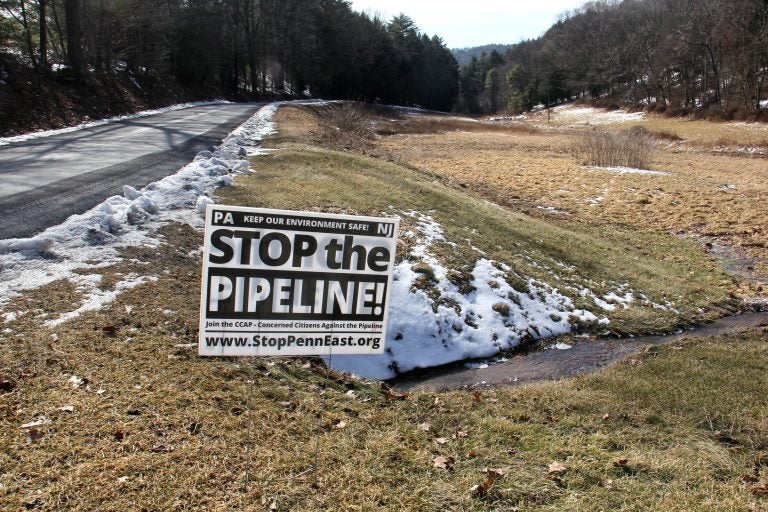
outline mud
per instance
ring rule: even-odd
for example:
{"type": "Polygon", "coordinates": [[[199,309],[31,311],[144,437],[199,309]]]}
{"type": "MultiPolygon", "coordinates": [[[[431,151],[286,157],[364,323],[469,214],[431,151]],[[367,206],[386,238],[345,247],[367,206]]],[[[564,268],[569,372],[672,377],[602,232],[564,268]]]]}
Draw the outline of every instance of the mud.
{"type": "Polygon", "coordinates": [[[712,237],[698,237],[706,249],[727,272],[739,278],[752,283],[756,286],[760,287],[768,285],[768,275],[758,270],[761,267],[765,267],[766,261],[751,258],[740,248],[731,243],[712,237]]]}
{"type": "Polygon", "coordinates": [[[464,363],[410,372],[394,380],[392,385],[401,390],[437,391],[455,389],[509,386],[548,381],[556,381],[601,370],[636,354],[648,346],[672,343],[693,337],[711,337],[737,333],[755,328],[768,326],[768,312],[753,312],[724,318],[682,333],[663,336],[649,336],[619,339],[593,338],[572,338],[564,341],[572,348],[564,350],[551,348],[514,356],[502,362],[489,363],[487,368],[467,368],[464,363]]]}

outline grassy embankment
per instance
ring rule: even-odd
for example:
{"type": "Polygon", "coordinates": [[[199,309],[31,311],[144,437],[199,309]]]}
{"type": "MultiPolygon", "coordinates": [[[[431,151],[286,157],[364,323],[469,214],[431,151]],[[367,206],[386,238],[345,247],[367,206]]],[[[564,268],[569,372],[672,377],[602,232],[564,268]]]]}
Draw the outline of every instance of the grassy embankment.
{"type": "MultiPolygon", "coordinates": [[[[763,510],[768,504],[768,441],[765,331],[756,331],[722,339],[700,339],[651,350],[606,372],[565,382],[505,389],[402,396],[384,391],[376,384],[326,373],[314,360],[202,360],[195,355],[200,235],[185,227],[169,226],[160,250],[138,248],[127,252],[125,265],[104,270],[104,287],[133,270],[159,279],[123,293],[109,306],[48,330],[40,323],[81,298],[69,283],[55,283],[14,301],[5,310],[28,312],[7,323],[0,344],[0,507],[4,510],[427,510],[763,510]],[[504,474],[484,491],[471,489],[489,481],[487,467],[504,474]],[[292,479],[318,462],[318,470],[292,479]],[[87,380],[74,387],[73,374],[87,380]],[[21,427],[44,417],[48,422],[21,427]]],[[[512,265],[517,273],[547,281],[565,264],[558,277],[597,287],[626,282],[652,299],[668,296],[689,321],[697,308],[724,302],[733,287],[696,246],[658,231],[629,230],[581,221],[555,222],[498,209],[443,183],[442,178],[383,161],[298,143],[300,127],[290,123],[292,115],[305,122],[302,112],[282,112],[281,150],[254,161],[259,171],[222,195],[225,201],[262,206],[353,210],[358,213],[392,212],[389,208],[431,210],[459,249],[440,251],[439,258],[461,270],[476,255],[469,243],[512,265]]],[[[636,304],[611,316],[615,325],[640,330],[673,325],[681,320],[663,314],[657,322],[650,308],[636,304]]]]}

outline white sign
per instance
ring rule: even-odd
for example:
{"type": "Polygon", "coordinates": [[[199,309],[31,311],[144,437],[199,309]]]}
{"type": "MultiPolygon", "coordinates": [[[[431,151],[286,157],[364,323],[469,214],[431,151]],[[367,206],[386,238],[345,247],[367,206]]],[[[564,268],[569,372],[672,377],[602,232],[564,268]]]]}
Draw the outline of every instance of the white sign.
{"type": "Polygon", "coordinates": [[[199,354],[207,356],[313,355],[340,354],[374,354],[383,353],[399,220],[395,219],[209,205],[207,209],[202,277],[199,354]]]}

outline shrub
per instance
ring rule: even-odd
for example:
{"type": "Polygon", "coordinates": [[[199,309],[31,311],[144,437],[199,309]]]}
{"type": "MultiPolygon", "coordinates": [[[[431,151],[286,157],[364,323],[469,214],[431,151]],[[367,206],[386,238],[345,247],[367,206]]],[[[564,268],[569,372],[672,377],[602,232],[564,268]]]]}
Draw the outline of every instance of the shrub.
{"type": "Polygon", "coordinates": [[[320,130],[319,134],[323,141],[335,146],[350,148],[363,148],[368,147],[375,136],[370,120],[362,104],[350,102],[328,104],[315,109],[318,116],[320,130]]]}
{"type": "Polygon", "coordinates": [[[612,167],[619,166],[635,168],[646,168],[650,163],[656,142],[649,131],[641,127],[635,127],[627,131],[619,132],[611,132],[593,131],[584,135],[577,150],[585,165],[604,167],[612,167]]]}

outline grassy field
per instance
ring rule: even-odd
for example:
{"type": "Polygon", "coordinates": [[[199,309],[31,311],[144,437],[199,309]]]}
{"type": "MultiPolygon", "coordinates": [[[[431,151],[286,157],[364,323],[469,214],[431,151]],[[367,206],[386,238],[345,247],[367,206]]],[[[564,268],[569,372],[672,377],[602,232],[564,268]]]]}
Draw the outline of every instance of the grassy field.
{"type": "Polygon", "coordinates": [[[649,116],[641,120],[599,124],[601,130],[625,130],[641,125],[651,133],[662,134],[651,168],[664,174],[623,173],[585,166],[573,152],[587,126],[568,125],[569,117],[548,127],[541,116],[529,121],[508,123],[510,130],[489,132],[457,130],[445,120],[443,131],[416,135],[404,133],[386,137],[376,144],[380,154],[420,169],[438,174],[451,182],[475,191],[495,202],[533,213],[550,211],[550,215],[583,220],[592,225],[620,225],[644,229],[653,228],[703,239],[703,243],[715,239],[752,258],[764,276],[768,275],[768,232],[765,221],[768,210],[768,167],[765,156],[726,150],[755,147],[768,151],[768,131],[764,126],[739,123],[712,123],[649,116]]]}
{"type": "MultiPolygon", "coordinates": [[[[127,273],[138,272],[158,278],[121,294],[110,305],[50,329],[42,323],[82,298],[71,282],[57,282],[13,300],[5,310],[25,312],[5,321],[0,338],[0,510],[264,510],[427,511],[602,510],[759,511],[768,509],[768,351],[766,327],[725,338],[696,338],[674,345],[653,348],[607,371],[563,382],[507,388],[404,395],[373,382],[337,374],[315,359],[202,359],[196,356],[201,233],[181,225],[168,225],[159,248],[126,249],[122,265],[102,270],[106,289],[127,273]]],[[[537,208],[558,204],[537,201],[534,188],[549,181],[534,172],[538,162],[574,161],[567,149],[571,135],[539,126],[475,128],[475,123],[444,118],[393,122],[409,133],[351,146],[354,152],[327,147],[309,111],[284,107],[279,114],[280,131],[269,143],[276,151],[254,159],[255,173],[220,193],[219,201],[255,206],[389,214],[414,210],[432,214],[456,246],[436,245],[438,258],[461,275],[482,249],[490,258],[509,263],[515,273],[567,289],[585,287],[604,294],[625,285],[649,299],[604,312],[617,332],[649,332],[711,317],[736,306],[740,285],[721,271],[696,240],[671,235],[651,213],[622,220],[599,214],[600,206],[581,205],[565,215],[537,208]],[[494,179],[493,166],[513,171],[518,178],[494,179]],[[499,161],[484,145],[498,140],[499,161]],[[674,304],[677,313],[652,306],[664,301],[674,304]],[[448,124],[464,130],[437,136],[448,124]],[[526,154],[531,160],[527,171],[517,165],[526,154]],[[477,149],[477,165],[468,154],[477,149]]],[[[575,301],[595,307],[574,291],[575,301]]],[[[405,243],[398,257],[409,254],[405,243]]],[[[596,191],[586,187],[583,199],[596,191]]]]}

